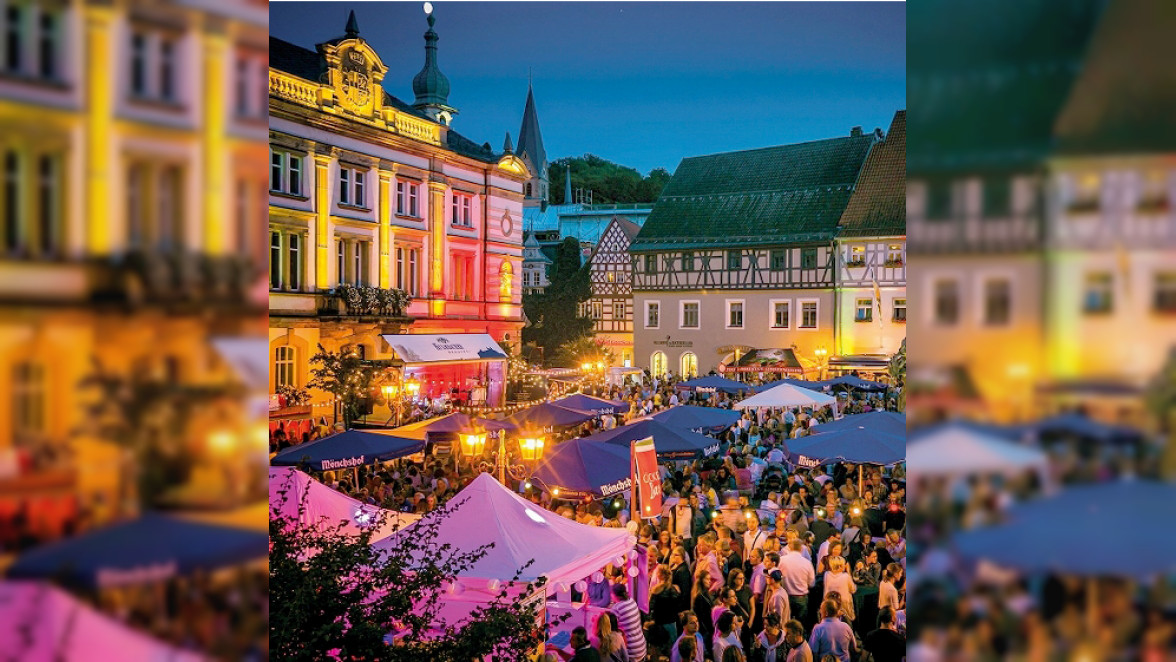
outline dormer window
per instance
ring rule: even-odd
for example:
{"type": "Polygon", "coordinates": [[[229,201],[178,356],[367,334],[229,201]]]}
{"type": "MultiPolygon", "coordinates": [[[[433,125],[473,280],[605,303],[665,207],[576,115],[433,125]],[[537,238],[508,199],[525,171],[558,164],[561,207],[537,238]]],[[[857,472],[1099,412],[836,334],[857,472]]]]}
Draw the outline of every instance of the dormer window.
{"type": "Polygon", "coordinates": [[[1153,171],[1145,174],[1142,178],[1139,197],[1137,204],[1137,211],[1144,213],[1165,213],[1170,207],[1170,193],[1166,174],[1162,171],[1153,171]]]}

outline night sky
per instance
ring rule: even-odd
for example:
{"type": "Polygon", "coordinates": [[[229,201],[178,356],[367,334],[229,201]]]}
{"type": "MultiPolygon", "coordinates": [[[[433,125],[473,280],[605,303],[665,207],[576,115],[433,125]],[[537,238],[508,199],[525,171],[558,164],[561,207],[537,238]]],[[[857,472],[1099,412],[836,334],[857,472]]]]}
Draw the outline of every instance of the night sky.
{"type": "MultiPolygon", "coordinates": [[[[434,1],[440,68],[451,82],[450,104],[459,110],[452,127],[477,143],[488,142],[498,151],[508,130],[516,143],[527,92],[528,69],[532,74],[545,149],[550,160],[590,152],[645,173],[659,166],[672,172],[683,157],[848,135],[851,126],[886,129],[895,111],[905,107],[905,4],[900,2],[754,2],[627,3],[597,2],[450,2],[434,1]]],[[[361,33],[389,67],[384,89],[411,104],[411,79],[423,67],[426,24],[422,2],[271,2],[271,35],[307,47],[343,34],[348,11],[355,8],[361,33]]]]}

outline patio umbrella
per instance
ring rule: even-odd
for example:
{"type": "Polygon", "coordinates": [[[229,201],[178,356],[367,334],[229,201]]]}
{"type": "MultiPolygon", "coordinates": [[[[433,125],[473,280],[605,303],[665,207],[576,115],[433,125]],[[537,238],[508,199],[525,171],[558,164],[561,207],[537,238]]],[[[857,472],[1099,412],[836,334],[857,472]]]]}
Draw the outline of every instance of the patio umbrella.
{"type": "Polygon", "coordinates": [[[466,431],[480,426],[487,430],[511,430],[516,429],[513,425],[504,421],[488,419],[479,419],[460,412],[452,413],[401,426],[389,431],[398,437],[425,440],[429,433],[456,433],[466,431]]]}
{"type": "Polygon", "coordinates": [[[670,427],[682,429],[695,430],[703,429],[713,431],[728,427],[740,419],[741,415],[739,412],[721,408],[689,405],[678,405],[654,414],[651,418],[670,427]]]}
{"type": "Polygon", "coordinates": [[[630,403],[623,401],[617,401],[600,398],[580,393],[576,393],[551,402],[562,407],[601,414],[609,413],[617,415],[627,414],[631,407],[630,403]]]}
{"type": "Polygon", "coordinates": [[[1035,432],[1039,438],[1071,436],[1102,443],[1132,443],[1141,440],[1142,434],[1134,428],[1103,423],[1079,414],[1071,412],[1048,418],[1027,426],[1029,430],[1035,432]]]}
{"type": "Polygon", "coordinates": [[[160,513],[148,513],[137,519],[93,530],[76,537],[31,550],[18,558],[6,573],[9,578],[59,578],[78,586],[97,588],[149,582],[189,574],[198,569],[211,570],[265,558],[268,553],[268,532],[253,531],[233,526],[218,526],[160,513]]]}
{"type": "Polygon", "coordinates": [[[734,404],[734,409],[771,408],[778,408],[798,406],[805,407],[818,407],[835,404],[835,400],[832,396],[802,388],[789,384],[781,384],[734,404]]]}
{"type": "Polygon", "coordinates": [[[577,438],[556,445],[539,464],[532,476],[532,480],[552,490],[554,495],[559,497],[610,496],[631,488],[630,467],[630,447],[591,441],[585,438],[577,438]]]}
{"type": "Polygon", "coordinates": [[[848,429],[858,429],[863,427],[896,435],[905,435],[907,431],[906,417],[904,413],[900,413],[884,411],[875,411],[866,413],[849,415],[838,420],[816,425],[812,430],[816,433],[836,432],[848,429]]]}
{"type": "Polygon", "coordinates": [[[270,462],[275,466],[297,466],[305,462],[314,469],[321,471],[336,469],[351,468],[411,455],[424,449],[424,440],[405,438],[383,433],[355,430],[348,430],[317,440],[288,448],[277,454],[270,462]]]}
{"type": "Polygon", "coordinates": [[[841,387],[845,387],[858,390],[872,392],[882,392],[886,390],[887,386],[881,383],[862,379],[858,377],[850,375],[843,375],[827,381],[826,383],[834,388],[841,387]]]}
{"type": "Polygon", "coordinates": [[[503,420],[521,429],[532,427],[546,428],[551,427],[563,427],[581,424],[593,419],[596,415],[592,412],[564,407],[548,402],[544,402],[515,413],[503,420]]]}
{"type": "Polygon", "coordinates": [[[719,391],[730,394],[736,394],[740,392],[751,392],[755,390],[751,385],[719,376],[707,376],[689,380],[678,384],[676,388],[687,390],[710,392],[715,391],[719,391]]]}
{"type": "Polygon", "coordinates": [[[718,453],[720,442],[716,439],[692,432],[674,428],[652,419],[645,419],[583,438],[584,440],[618,445],[628,448],[633,441],[652,437],[658,459],[697,459],[718,453]]]}
{"type": "Polygon", "coordinates": [[[907,456],[909,473],[912,478],[927,476],[955,476],[996,473],[1011,477],[1030,469],[1037,471],[1043,483],[1048,483],[1048,456],[1038,448],[1027,446],[970,425],[953,422],[917,431],[910,439],[907,456]]]}
{"type": "Polygon", "coordinates": [[[820,391],[829,385],[829,380],[819,381],[810,381],[786,378],[763,384],[757,388],[758,393],[783,384],[787,384],[816,391],[820,391]]]}
{"type": "Polygon", "coordinates": [[[906,450],[906,437],[905,430],[900,434],[860,425],[855,428],[844,429],[840,431],[820,433],[788,441],[788,449],[795,463],[811,466],[815,463],[843,461],[861,464],[889,465],[904,461],[906,450]]]}

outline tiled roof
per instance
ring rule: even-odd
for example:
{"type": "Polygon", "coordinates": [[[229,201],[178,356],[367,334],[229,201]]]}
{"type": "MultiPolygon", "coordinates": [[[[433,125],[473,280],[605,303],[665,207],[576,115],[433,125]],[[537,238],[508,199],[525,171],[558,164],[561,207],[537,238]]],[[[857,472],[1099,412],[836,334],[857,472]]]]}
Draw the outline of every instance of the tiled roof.
{"type": "Polygon", "coordinates": [[[626,217],[622,216],[614,216],[612,221],[617,223],[630,242],[634,240],[641,230],[641,226],[633,222],[626,217]]]}
{"type": "Polygon", "coordinates": [[[870,133],[796,144],[688,158],[681,162],[634,241],[632,251],[829,241],[849,200],[856,178],[875,137],[870,133]]]}
{"type": "Polygon", "coordinates": [[[873,236],[906,236],[906,149],[905,110],[899,110],[895,116],[884,141],[874,145],[862,168],[857,184],[846,209],[841,218],[841,236],[850,237],[873,236]]]}

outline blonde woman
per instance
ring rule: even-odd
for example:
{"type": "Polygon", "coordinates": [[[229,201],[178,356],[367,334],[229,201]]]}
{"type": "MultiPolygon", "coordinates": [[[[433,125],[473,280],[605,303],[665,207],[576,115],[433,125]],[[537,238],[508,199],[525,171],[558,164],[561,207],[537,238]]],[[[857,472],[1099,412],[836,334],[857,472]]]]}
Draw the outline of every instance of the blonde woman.
{"type": "Polygon", "coordinates": [[[610,614],[606,612],[598,615],[594,629],[596,649],[602,662],[629,662],[628,653],[623,636],[620,632],[613,630],[610,614]]]}
{"type": "Polygon", "coordinates": [[[847,571],[847,562],[841,556],[829,556],[828,561],[829,570],[824,573],[824,598],[828,597],[830,593],[836,591],[842,598],[842,608],[848,620],[852,622],[855,618],[852,595],[856,590],[856,586],[847,571]]]}

